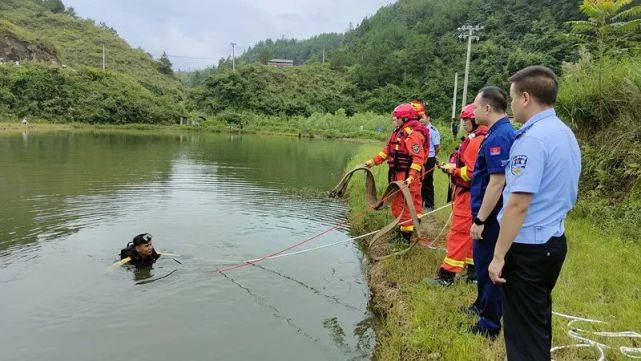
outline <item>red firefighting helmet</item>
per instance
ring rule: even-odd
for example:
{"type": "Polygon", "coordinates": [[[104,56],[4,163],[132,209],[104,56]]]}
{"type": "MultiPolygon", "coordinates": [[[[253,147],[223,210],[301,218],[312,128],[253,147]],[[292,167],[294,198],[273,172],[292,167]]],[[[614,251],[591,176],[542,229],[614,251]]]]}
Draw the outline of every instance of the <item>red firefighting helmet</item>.
{"type": "Polygon", "coordinates": [[[460,114],[460,119],[464,120],[466,119],[470,119],[474,121],[476,116],[475,115],[475,105],[473,104],[467,104],[463,109],[460,114]]]}
{"type": "Polygon", "coordinates": [[[403,104],[398,105],[394,110],[392,114],[394,117],[399,118],[406,120],[410,120],[419,119],[420,117],[419,113],[411,104],[407,103],[403,103],[403,104]]]}

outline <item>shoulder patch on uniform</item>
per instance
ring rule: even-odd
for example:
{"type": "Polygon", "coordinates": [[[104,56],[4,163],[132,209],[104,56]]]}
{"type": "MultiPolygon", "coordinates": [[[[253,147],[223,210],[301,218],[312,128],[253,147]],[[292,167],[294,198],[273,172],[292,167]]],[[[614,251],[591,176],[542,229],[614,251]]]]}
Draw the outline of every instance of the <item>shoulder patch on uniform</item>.
{"type": "Polygon", "coordinates": [[[514,175],[519,176],[525,169],[527,165],[527,163],[528,157],[524,155],[517,155],[513,157],[512,156],[511,165],[510,163],[511,173],[514,175]]]}
{"type": "Polygon", "coordinates": [[[416,154],[418,154],[420,151],[420,146],[417,144],[413,144],[412,147],[412,151],[416,154]]]}
{"type": "Polygon", "coordinates": [[[502,154],[501,153],[501,147],[499,146],[494,146],[489,148],[490,155],[494,156],[502,154]]]}

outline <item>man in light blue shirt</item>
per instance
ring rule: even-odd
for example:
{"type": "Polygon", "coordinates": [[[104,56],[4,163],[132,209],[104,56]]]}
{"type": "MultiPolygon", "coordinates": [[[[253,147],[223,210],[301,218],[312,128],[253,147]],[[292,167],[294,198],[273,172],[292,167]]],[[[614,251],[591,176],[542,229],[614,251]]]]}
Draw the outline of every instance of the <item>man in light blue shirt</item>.
{"type": "Polygon", "coordinates": [[[424,177],[422,185],[422,191],[421,191],[424,209],[429,210],[434,208],[434,185],[433,176],[436,163],[436,157],[440,149],[440,133],[436,127],[432,124],[431,119],[427,113],[422,116],[421,122],[429,129],[430,138],[428,156],[424,168],[428,173],[424,177]]]}
{"type": "Polygon", "coordinates": [[[516,121],[523,125],[516,135],[506,167],[506,184],[503,195],[505,205],[499,216],[501,228],[489,271],[492,281],[501,285],[504,319],[504,334],[508,360],[550,360],[552,307],[551,294],[562,267],[567,251],[564,224],[565,218],[576,202],[581,164],[580,150],[574,134],[557,116],[553,107],[556,101],[558,82],[554,73],[546,67],[533,66],[521,70],[510,78],[512,107],[516,121]]]}

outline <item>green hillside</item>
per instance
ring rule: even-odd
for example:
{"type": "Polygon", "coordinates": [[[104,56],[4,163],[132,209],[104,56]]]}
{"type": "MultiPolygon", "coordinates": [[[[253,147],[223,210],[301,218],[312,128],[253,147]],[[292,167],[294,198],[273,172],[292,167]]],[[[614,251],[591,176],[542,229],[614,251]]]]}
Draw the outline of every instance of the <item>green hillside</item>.
{"type": "Polygon", "coordinates": [[[133,77],[155,93],[177,95],[181,84],[173,76],[162,74],[159,70],[160,65],[141,49],[133,49],[119,36],[115,30],[103,24],[96,25],[93,20],[82,19],[66,11],[56,12],[48,10],[46,5],[48,1],[32,0],[3,0],[0,4],[0,18],[34,37],[45,40],[56,48],[61,63],[70,67],[88,66],[102,68],[102,45],[106,50],[106,67],[110,70],[129,75],[133,77]]]}
{"type": "Polygon", "coordinates": [[[275,40],[269,39],[262,41],[251,47],[240,56],[240,60],[248,62],[257,62],[266,63],[267,60],[273,58],[280,58],[293,60],[295,65],[301,65],[309,61],[314,62],[321,62],[323,51],[325,51],[326,55],[337,49],[342,43],[344,35],[336,33],[323,33],[303,40],[291,39],[281,39],[275,40]]]}
{"type": "Polygon", "coordinates": [[[557,2],[545,0],[523,1],[479,0],[454,0],[445,2],[436,0],[402,0],[379,10],[373,17],[364,20],[355,30],[347,34],[342,48],[334,54],[330,61],[347,67],[351,77],[370,106],[381,112],[389,110],[394,104],[394,98],[386,99],[384,95],[390,93],[402,95],[406,98],[415,95],[428,99],[433,113],[443,118],[448,112],[452,90],[454,73],[458,71],[461,81],[465,65],[466,42],[458,38],[460,26],[467,24],[484,26],[480,42],[475,43],[471,64],[470,85],[472,92],[487,84],[506,86],[506,80],[510,74],[527,65],[534,64],[545,64],[558,71],[562,62],[575,60],[578,52],[566,33],[568,29],[564,22],[581,17],[578,8],[580,1],[569,1],[557,2]]]}
{"type": "MultiPolygon", "coordinates": [[[[357,88],[353,101],[358,112],[371,111],[387,114],[401,100],[416,97],[427,99],[432,116],[443,119],[448,117],[454,73],[459,72],[461,85],[463,76],[466,42],[458,39],[458,27],[465,24],[479,24],[486,27],[481,34],[481,41],[474,44],[470,82],[470,94],[488,83],[505,86],[508,75],[529,64],[546,64],[559,72],[562,62],[576,60],[578,56],[577,40],[568,34],[569,28],[565,21],[582,18],[578,9],[580,1],[553,2],[546,0],[525,1],[473,0],[454,0],[445,2],[438,0],[402,0],[382,8],[372,17],[364,19],[359,26],[341,36],[336,35],[332,39],[341,43],[332,50],[327,51],[327,63],[334,70],[340,73],[357,88]]],[[[295,59],[298,64],[319,62],[318,50],[323,41],[321,36],[302,41],[282,40],[274,42],[269,40],[259,43],[239,59],[246,62],[260,62],[261,52],[295,59]]],[[[230,67],[223,60],[212,74],[228,72],[230,67]]]]}
{"type": "Polygon", "coordinates": [[[286,68],[280,68],[270,67],[259,64],[243,65],[238,66],[237,73],[227,72],[219,72],[214,74],[206,80],[201,90],[197,92],[197,101],[199,108],[212,113],[218,113],[225,110],[245,111],[268,115],[310,115],[315,112],[320,113],[333,113],[342,108],[349,114],[355,113],[354,96],[354,87],[348,82],[343,74],[333,71],[329,67],[318,64],[300,67],[286,68]]]}
{"type": "Polygon", "coordinates": [[[171,72],[164,63],[155,60],[141,49],[133,49],[111,28],[103,24],[97,25],[91,20],[78,18],[72,9],[68,9],[58,0],[1,0],[0,5],[0,57],[9,63],[0,66],[0,117],[21,116],[34,117],[57,121],[80,121],[96,123],[128,123],[132,122],[161,123],[173,122],[186,113],[183,104],[185,100],[184,86],[171,72]],[[103,44],[106,52],[106,71],[102,71],[103,44]]]}

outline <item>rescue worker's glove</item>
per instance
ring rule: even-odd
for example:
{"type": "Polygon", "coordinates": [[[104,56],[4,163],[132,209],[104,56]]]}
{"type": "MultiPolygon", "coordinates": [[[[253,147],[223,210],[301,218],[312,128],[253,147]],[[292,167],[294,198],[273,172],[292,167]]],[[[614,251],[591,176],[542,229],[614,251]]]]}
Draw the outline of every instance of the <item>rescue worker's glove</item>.
{"type": "Polygon", "coordinates": [[[404,182],[408,187],[413,181],[413,178],[414,177],[410,176],[409,177],[408,176],[404,182]]]}
{"type": "Polygon", "coordinates": [[[371,159],[369,160],[367,160],[364,164],[364,166],[368,168],[373,168],[371,167],[375,166],[375,162],[371,159]]]}
{"type": "Polygon", "coordinates": [[[453,174],[456,168],[456,166],[452,163],[444,163],[440,165],[441,170],[442,170],[446,173],[451,175],[452,174],[453,174]]]}

